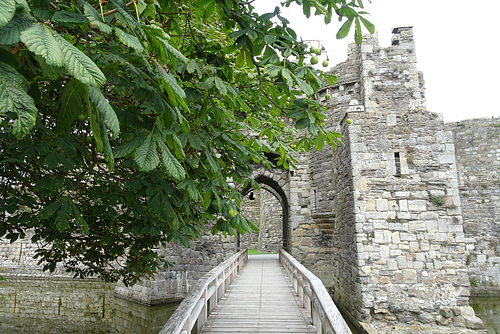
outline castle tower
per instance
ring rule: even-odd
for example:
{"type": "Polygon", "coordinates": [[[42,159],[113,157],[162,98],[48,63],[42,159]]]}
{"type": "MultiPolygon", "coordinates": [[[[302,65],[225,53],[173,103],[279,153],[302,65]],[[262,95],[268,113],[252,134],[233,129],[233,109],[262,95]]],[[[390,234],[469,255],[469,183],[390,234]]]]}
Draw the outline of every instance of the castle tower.
{"type": "Polygon", "coordinates": [[[329,152],[321,152],[311,163],[311,185],[316,197],[327,196],[329,202],[313,205],[317,216],[330,211],[335,212],[329,257],[336,267],[330,277],[333,295],[355,319],[367,322],[377,320],[448,325],[461,323],[470,328],[481,327],[482,323],[468,306],[469,282],[466,265],[470,240],[464,234],[452,132],[445,129],[442,117],[426,110],[423,75],[418,71],[412,27],[400,27],[393,30],[392,45],[386,48],[379,47],[377,35],[365,37],[362,44],[350,46],[348,59],[331,70],[338,78],[336,85],[326,89],[332,96],[330,108],[332,127],[338,126],[344,135],[345,147],[329,152]],[[317,172],[331,166],[330,181],[327,186],[317,172]],[[458,310],[463,313],[456,319],[450,309],[458,310]],[[347,116],[354,120],[350,126],[345,123],[347,116]],[[462,314],[470,315],[466,320],[462,314]]]}

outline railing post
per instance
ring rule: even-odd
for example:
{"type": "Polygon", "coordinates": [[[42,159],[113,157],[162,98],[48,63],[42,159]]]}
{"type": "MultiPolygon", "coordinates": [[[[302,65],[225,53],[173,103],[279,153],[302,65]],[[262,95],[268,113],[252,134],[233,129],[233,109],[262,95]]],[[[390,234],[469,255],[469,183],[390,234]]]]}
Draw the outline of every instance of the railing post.
{"type": "Polygon", "coordinates": [[[208,314],[218,303],[228,288],[230,283],[235,276],[234,270],[236,262],[241,262],[241,257],[245,252],[241,252],[232,256],[232,257],[212,270],[203,277],[198,280],[196,284],[190,291],[183,301],[161,330],[160,334],[189,334],[197,322],[197,329],[199,333],[208,320],[208,314]]]}
{"type": "Polygon", "coordinates": [[[324,331],[327,334],[353,334],[331,298],[331,297],[319,278],[314,275],[288,253],[282,249],[280,251],[280,261],[287,272],[294,289],[298,294],[302,301],[304,306],[308,311],[311,317],[313,324],[316,328],[318,334],[323,334],[324,331]]]}
{"type": "Polygon", "coordinates": [[[208,316],[207,299],[207,288],[205,288],[202,297],[204,301],[203,303],[204,303],[200,313],[197,318],[197,333],[200,333],[202,328],[205,324],[207,320],[208,316]]]}

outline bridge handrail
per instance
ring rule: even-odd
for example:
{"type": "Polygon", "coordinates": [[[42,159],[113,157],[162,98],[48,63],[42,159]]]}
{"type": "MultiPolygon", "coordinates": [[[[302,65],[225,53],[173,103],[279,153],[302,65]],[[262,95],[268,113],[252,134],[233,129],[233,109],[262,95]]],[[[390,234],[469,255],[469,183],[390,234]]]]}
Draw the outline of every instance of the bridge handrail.
{"type": "Polygon", "coordinates": [[[287,252],[281,248],[279,253],[280,262],[289,275],[295,290],[303,304],[310,314],[314,325],[317,329],[317,333],[334,334],[352,334],[346,322],[331,298],[321,280],[301,264],[287,252]]]}
{"type": "Polygon", "coordinates": [[[197,323],[198,334],[205,323],[206,323],[209,311],[215,307],[224,293],[242,268],[248,261],[248,253],[246,249],[237,253],[224,262],[213,269],[201,278],[200,278],[169,319],[160,332],[160,334],[189,334],[196,323],[197,323]]]}

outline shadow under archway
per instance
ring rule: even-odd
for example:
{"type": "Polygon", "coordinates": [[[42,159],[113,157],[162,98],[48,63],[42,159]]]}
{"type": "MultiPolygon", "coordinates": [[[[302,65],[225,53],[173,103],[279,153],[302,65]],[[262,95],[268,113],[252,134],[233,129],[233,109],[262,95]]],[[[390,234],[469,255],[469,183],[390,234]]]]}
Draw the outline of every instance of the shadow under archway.
{"type": "MultiPolygon", "coordinates": [[[[281,217],[282,243],[280,248],[284,248],[286,251],[290,252],[291,244],[290,228],[289,219],[289,203],[285,192],[281,186],[276,181],[269,177],[262,175],[258,175],[253,179],[258,183],[259,183],[262,189],[270,192],[280,203],[282,212],[281,217]]],[[[244,197],[251,192],[254,188],[250,185],[249,185],[240,190],[244,197]]],[[[237,248],[240,249],[241,247],[241,237],[238,232],[237,243],[237,248]]]]}

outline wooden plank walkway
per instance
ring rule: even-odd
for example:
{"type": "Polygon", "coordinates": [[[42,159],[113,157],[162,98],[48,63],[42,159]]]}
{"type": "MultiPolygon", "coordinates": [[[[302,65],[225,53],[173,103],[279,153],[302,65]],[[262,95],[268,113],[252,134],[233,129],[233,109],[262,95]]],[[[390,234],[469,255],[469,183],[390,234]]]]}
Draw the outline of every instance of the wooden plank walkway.
{"type": "Polygon", "coordinates": [[[305,308],[300,305],[291,285],[279,263],[278,255],[258,255],[249,257],[249,262],[235,280],[217,307],[213,310],[201,332],[206,334],[223,333],[297,333],[303,334],[310,333],[316,333],[316,328],[312,326],[312,321],[305,308]]]}

